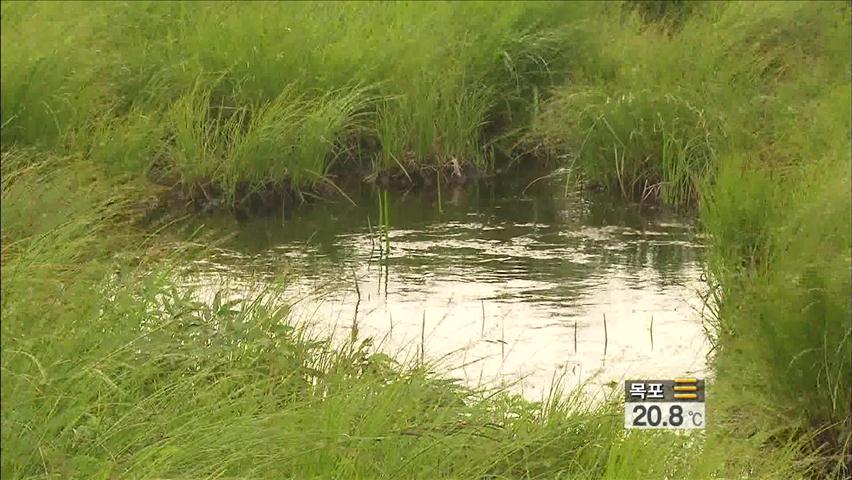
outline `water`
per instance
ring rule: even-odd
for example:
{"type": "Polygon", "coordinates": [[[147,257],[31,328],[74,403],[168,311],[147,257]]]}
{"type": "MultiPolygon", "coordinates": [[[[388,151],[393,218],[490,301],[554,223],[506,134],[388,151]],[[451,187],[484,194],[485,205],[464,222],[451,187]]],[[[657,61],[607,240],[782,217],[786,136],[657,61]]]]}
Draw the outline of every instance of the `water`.
{"type": "Polygon", "coordinates": [[[208,233],[233,235],[217,253],[199,263],[202,282],[213,287],[291,277],[286,297],[295,302],[292,315],[302,321],[308,319],[321,330],[348,336],[356,318],[359,336],[374,336],[377,348],[403,359],[425,358],[437,362],[442,373],[475,385],[512,384],[512,388],[533,399],[540,399],[557,376],[565,389],[585,384],[588,391],[599,393],[623,378],[657,378],[703,374],[708,346],[701,319],[702,247],[690,218],[628,204],[605,194],[564,194],[561,184],[541,181],[520,194],[528,182],[518,180],[442,192],[440,207],[435,193],[389,195],[390,253],[383,253],[384,243],[378,237],[378,192],[366,188],[353,198],[357,208],[344,201],[309,205],[283,218],[279,214],[239,221],[228,215],[201,218],[208,233]]]}

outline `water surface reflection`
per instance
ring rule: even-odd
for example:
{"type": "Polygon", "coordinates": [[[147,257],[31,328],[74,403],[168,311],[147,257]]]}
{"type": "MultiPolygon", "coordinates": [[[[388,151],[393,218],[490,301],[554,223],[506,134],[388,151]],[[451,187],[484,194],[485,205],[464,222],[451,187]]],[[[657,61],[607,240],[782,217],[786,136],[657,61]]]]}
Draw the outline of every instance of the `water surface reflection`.
{"type": "Polygon", "coordinates": [[[659,377],[703,373],[708,346],[700,319],[701,247],[691,221],[670,213],[625,204],[606,195],[579,194],[565,197],[557,186],[547,187],[542,181],[537,190],[522,197],[520,185],[503,185],[445,193],[440,209],[435,195],[415,194],[390,198],[390,252],[384,252],[384,243],[377,238],[377,195],[368,189],[356,198],[357,208],[346,203],[314,205],[297,211],[291,217],[256,218],[238,223],[228,216],[203,218],[209,232],[235,234],[225,247],[200,264],[200,281],[216,286],[292,274],[289,297],[298,299],[293,313],[346,336],[356,317],[360,334],[374,336],[382,350],[409,358],[419,355],[422,341],[426,357],[440,359],[447,372],[472,384],[521,381],[512,387],[535,399],[548,389],[555,373],[569,387],[585,382],[598,386],[628,377],[659,377]]]}

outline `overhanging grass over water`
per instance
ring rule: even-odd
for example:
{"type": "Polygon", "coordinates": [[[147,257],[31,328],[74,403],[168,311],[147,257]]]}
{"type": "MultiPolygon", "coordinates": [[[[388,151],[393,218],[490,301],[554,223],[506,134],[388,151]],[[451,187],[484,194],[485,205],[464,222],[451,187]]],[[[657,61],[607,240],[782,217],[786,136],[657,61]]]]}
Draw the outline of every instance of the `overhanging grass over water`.
{"type": "Polygon", "coordinates": [[[484,169],[493,153],[484,132],[505,130],[528,119],[533,90],[561,79],[567,57],[562,54],[575,31],[558,27],[573,19],[587,17],[590,4],[507,4],[497,8],[485,3],[289,3],[180,4],[159,2],[119,4],[52,4],[40,3],[4,3],[3,22],[4,82],[2,89],[3,145],[59,146],[81,152],[118,173],[163,175],[201,194],[220,187],[231,202],[255,189],[279,184],[305,189],[322,183],[335,163],[355,159],[372,164],[376,171],[391,169],[409,176],[424,169],[471,164],[484,169]]]}
{"type": "Polygon", "coordinates": [[[640,10],[644,18],[617,4],[370,4],[6,3],[2,4],[0,111],[3,156],[2,243],[3,476],[22,477],[280,476],[578,478],[789,478],[838,474],[850,455],[850,173],[849,2],[705,4],[640,10]],[[623,434],[618,416],[533,405],[505,395],[483,398],[354,348],[334,352],[275,323],[278,313],[262,306],[197,305],[176,293],[165,279],[176,257],[162,254],[156,236],[143,243],[131,227],[145,182],[118,183],[115,174],[182,186],[186,193],[238,203],[250,192],[272,186],[311,190],[335,175],[359,177],[387,169],[401,175],[490,164],[493,148],[513,146],[549,154],[573,167],[572,175],[637,200],[697,205],[708,236],[718,302],[713,417],[706,440],[684,448],[682,436],[623,434]]]}

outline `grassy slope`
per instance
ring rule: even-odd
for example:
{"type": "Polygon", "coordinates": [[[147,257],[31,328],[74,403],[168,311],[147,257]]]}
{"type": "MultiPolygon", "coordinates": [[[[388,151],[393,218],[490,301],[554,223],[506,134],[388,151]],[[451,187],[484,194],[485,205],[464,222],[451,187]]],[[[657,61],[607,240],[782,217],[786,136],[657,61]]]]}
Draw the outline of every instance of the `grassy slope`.
{"type": "Polygon", "coordinates": [[[720,436],[767,451],[804,441],[806,451],[817,451],[818,468],[836,469],[852,451],[852,344],[850,318],[850,120],[850,9],[848,3],[783,3],[711,5],[695,11],[675,29],[641,28],[625,29],[623,24],[602,24],[601,36],[611,42],[606,52],[619,66],[613,74],[563,86],[545,108],[531,136],[553,154],[564,156],[587,179],[635,199],[657,194],[672,204],[698,203],[707,232],[711,235],[710,267],[714,277],[719,310],[716,316],[716,396],[720,436]]]}
{"type": "Polygon", "coordinates": [[[849,438],[849,25],[847,4],[708,7],[694,11],[675,34],[643,29],[639,20],[587,5],[515,5],[502,11],[485,5],[365,6],[272,9],[261,5],[193,8],[177,4],[107,5],[97,10],[81,4],[3,5],[2,18],[2,238],[3,477],[279,476],[568,478],[711,477],[793,478],[815,468],[833,468],[849,438]],[[580,411],[563,404],[533,405],[502,394],[490,397],[440,383],[416,367],[399,367],[356,346],[338,351],[274,322],[284,313],[254,299],[232,306],[198,304],[171,288],[175,257],[160,258],[127,227],[137,195],[132,187],[104,178],[104,172],[138,174],[165,170],[188,185],[209,186],[211,181],[235,196],[239,182],[314,181],[340,152],[372,137],[382,145],[376,165],[433,166],[460,155],[477,162],[485,120],[521,126],[536,110],[534,85],[545,85],[542,61],[556,72],[568,69],[569,82],[533,121],[540,142],[575,165],[589,178],[630,195],[660,193],[667,202],[698,202],[711,239],[711,267],[719,287],[717,380],[711,398],[712,424],[706,443],[667,435],[624,435],[618,411],[580,411]],[[235,41],[218,42],[224,31],[235,41]]]}

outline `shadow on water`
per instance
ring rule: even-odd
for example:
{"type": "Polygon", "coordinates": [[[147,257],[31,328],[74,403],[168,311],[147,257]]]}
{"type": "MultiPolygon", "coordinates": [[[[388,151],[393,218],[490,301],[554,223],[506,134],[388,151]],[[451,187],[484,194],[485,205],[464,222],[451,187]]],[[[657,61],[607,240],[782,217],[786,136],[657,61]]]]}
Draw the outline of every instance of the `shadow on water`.
{"type": "Polygon", "coordinates": [[[703,372],[708,345],[701,324],[701,246],[691,219],[668,211],[625,203],[606,194],[577,193],[565,196],[560,185],[540,182],[520,195],[529,181],[513,180],[435,193],[390,194],[387,207],[390,252],[379,237],[380,205],[376,191],[366,187],[354,196],[357,208],[346,202],[313,204],[296,210],[282,219],[281,214],[239,221],[226,214],[197,218],[211,236],[232,235],[223,248],[199,265],[201,281],[209,285],[271,279],[286,273],[292,274],[291,293],[300,300],[293,314],[313,317],[317,323],[345,332],[357,314],[359,333],[381,339],[381,348],[410,358],[423,352],[427,357],[442,358],[450,374],[474,384],[521,380],[515,387],[534,398],[547,390],[555,372],[568,387],[584,382],[599,386],[630,376],[658,377],[703,372]]]}

